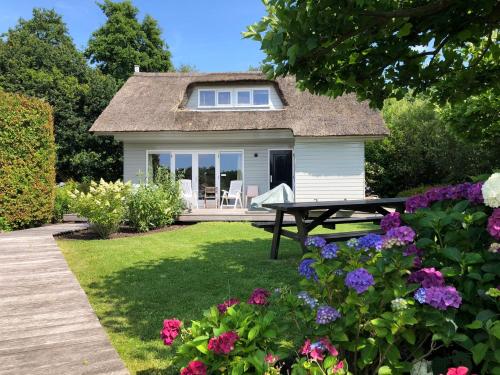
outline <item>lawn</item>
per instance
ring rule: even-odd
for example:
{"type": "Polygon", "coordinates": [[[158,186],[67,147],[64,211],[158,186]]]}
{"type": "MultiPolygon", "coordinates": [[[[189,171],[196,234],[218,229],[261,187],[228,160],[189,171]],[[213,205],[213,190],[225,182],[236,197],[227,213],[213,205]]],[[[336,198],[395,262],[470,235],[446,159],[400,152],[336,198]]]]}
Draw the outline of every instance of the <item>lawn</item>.
{"type": "MultiPolygon", "coordinates": [[[[162,374],[171,372],[172,351],[164,346],[159,339],[159,332],[164,318],[176,317],[182,320],[198,318],[203,310],[230,297],[246,299],[253,288],[260,287],[272,289],[284,284],[296,286],[299,279],[296,269],[301,257],[301,251],[297,243],[287,239],[281,241],[279,261],[268,260],[271,235],[246,223],[201,223],[176,230],[140,236],[107,240],[57,240],[69,264],[89,298],[91,304],[117,350],[132,374],[162,374]]],[[[370,225],[339,225],[339,231],[354,230],[370,227],[370,225]]]]}

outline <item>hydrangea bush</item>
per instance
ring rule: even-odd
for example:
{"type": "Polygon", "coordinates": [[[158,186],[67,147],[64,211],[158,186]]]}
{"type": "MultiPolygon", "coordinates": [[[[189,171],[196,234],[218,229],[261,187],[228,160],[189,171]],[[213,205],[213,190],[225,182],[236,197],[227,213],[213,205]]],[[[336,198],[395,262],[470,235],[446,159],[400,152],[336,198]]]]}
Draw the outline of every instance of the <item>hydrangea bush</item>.
{"type": "Polygon", "coordinates": [[[329,244],[320,237],[307,238],[306,244],[311,251],[305,254],[298,267],[298,272],[304,277],[300,284],[301,291],[296,294],[287,289],[272,294],[264,289],[256,289],[245,303],[232,298],[208,310],[202,319],[182,328],[176,321],[165,323],[162,336],[168,345],[180,334],[182,343],[177,350],[181,374],[230,373],[277,374],[281,373],[302,374],[500,374],[500,324],[499,319],[500,275],[498,193],[498,178],[495,174],[484,184],[464,184],[432,189],[407,201],[406,214],[391,213],[382,220],[383,235],[371,234],[350,240],[343,245],[329,244]]]}
{"type": "Polygon", "coordinates": [[[88,193],[76,189],[70,194],[71,200],[70,205],[70,209],[79,216],[87,218],[91,226],[101,238],[108,238],[110,234],[116,232],[126,216],[126,200],[131,188],[131,184],[119,181],[113,182],[107,182],[101,179],[99,183],[92,181],[88,193]]]}

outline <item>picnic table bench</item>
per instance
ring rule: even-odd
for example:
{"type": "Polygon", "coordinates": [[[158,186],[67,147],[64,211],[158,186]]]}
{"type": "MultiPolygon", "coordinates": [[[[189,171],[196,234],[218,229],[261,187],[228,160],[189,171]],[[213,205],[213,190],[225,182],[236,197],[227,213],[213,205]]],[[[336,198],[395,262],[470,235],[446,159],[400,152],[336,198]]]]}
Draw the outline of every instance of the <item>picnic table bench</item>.
{"type": "MultiPolygon", "coordinates": [[[[290,238],[299,242],[303,251],[306,252],[305,241],[311,231],[319,226],[327,228],[334,229],[337,224],[354,223],[364,223],[369,222],[378,224],[383,216],[389,213],[388,208],[392,208],[401,213],[404,212],[406,198],[383,198],[381,199],[349,200],[337,201],[314,202],[282,203],[264,204],[263,207],[272,209],[276,211],[276,215],[274,223],[254,223],[251,225],[273,233],[270,255],[271,259],[277,259],[281,235],[290,238]],[[340,210],[349,210],[365,212],[369,216],[357,217],[331,217],[340,210]],[[292,215],[296,221],[284,221],[284,214],[292,215]],[[297,233],[282,228],[296,225],[297,233]],[[310,212],[319,210],[323,211],[316,217],[312,217],[310,212]]],[[[342,241],[351,238],[355,238],[363,236],[369,233],[381,233],[381,229],[374,230],[338,233],[316,234],[330,242],[337,241],[342,241]]]]}

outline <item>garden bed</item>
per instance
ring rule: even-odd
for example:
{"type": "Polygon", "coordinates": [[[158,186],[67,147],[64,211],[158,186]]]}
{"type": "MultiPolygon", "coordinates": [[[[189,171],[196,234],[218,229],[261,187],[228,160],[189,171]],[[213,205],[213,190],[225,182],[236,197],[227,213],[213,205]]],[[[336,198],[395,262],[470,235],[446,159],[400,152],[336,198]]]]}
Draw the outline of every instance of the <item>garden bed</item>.
{"type": "MultiPolygon", "coordinates": [[[[109,239],[113,239],[122,238],[142,236],[155,233],[167,232],[179,230],[188,227],[193,224],[180,224],[178,225],[172,225],[150,230],[147,232],[136,232],[133,228],[126,226],[120,227],[119,231],[110,235],[109,239]]],[[[96,233],[89,228],[83,230],[66,233],[56,236],[57,238],[71,240],[96,240],[103,239],[96,233]]]]}

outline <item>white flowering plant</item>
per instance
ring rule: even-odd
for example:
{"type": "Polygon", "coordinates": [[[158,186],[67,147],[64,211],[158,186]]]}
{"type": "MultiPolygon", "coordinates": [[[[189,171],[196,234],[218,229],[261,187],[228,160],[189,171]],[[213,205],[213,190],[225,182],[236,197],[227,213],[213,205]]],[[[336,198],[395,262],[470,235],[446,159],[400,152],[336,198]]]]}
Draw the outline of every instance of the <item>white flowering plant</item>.
{"type": "Polygon", "coordinates": [[[88,193],[75,189],[70,196],[72,200],[70,204],[70,209],[80,216],[87,218],[93,230],[102,238],[108,238],[110,235],[118,230],[126,215],[126,201],[131,189],[131,184],[123,182],[119,180],[115,182],[107,182],[102,179],[98,183],[92,180],[88,193]]]}
{"type": "Polygon", "coordinates": [[[500,207],[500,173],[494,173],[485,182],[482,187],[482,193],[485,205],[492,208],[496,208],[500,207]]]}

